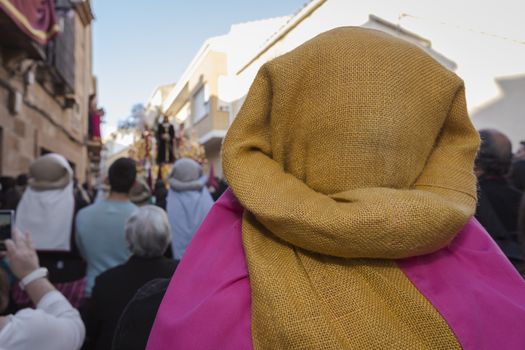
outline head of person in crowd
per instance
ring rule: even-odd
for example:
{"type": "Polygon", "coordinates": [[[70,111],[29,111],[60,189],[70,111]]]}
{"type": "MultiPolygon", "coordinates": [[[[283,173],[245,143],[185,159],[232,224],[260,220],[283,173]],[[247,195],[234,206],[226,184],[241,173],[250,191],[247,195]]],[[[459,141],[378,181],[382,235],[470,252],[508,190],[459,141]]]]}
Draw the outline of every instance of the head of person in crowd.
{"type": "Polygon", "coordinates": [[[16,217],[16,226],[22,232],[31,234],[35,248],[41,250],[70,251],[71,230],[74,213],[73,171],[67,160],[62,155],[51,153],[40,157],[31,164],[29,171],[28,187],[22,196],[17,208],[16,217]]]}
{"type": "Polygon", "coordinates": [[[131,189],[129,194],[131,202],[138,206],[143,206],[151,203],[151,196],[152,198],[151,190],[149,186],[144,178],[138,178],[131,189]]]}
{"type": "Polygon", "coordinates": [[[177,192],[192,191],[199,191],[204,188],[208,180],[207,176],[203,174],[202,166],[194,160],[189,158],[182,158],[177,160],[174,165],[168,179],[169,184],[172,189],[177,192]]]}
{"type": "Polygon", "coordinates": [[[123,157],[116,160],[110,167],[108,171],[108,181],[110,186],[110,190],[111,194],[116,194],[128,196],[131,189],[135,183],[136,179],[136,168],[135,161],[130,158],[123,157]]]}
{"type": "Polygon", "coordinates": [[[506,176],[508,174],[512,160],[512,145],[510,139],[502,133],[493,129],[484,129],[479,132],[481,139],[481,144],[476,158],[475,165],[476,174],[479,178],[502,177],[506,176]]]}
{"type": "Polygon", "coordinates": [[[66,159],[60,155],[55,153],[51,153],[42,156],[35,160],[30,166],[28,184],[31,189],[38,191],[45,191],[64,188],[69,185],[73,185],[73,171],[66,159]]]}
{"type": "Polygon", "coordinates": [[[165,211],[158,207],[151,205],[145,205],[137,210],[128,220],[125,227],[125,236],[131,252],[133,256],[148,258],[160,257],[164,254],[171,240],[171,229],[165,211]]]}

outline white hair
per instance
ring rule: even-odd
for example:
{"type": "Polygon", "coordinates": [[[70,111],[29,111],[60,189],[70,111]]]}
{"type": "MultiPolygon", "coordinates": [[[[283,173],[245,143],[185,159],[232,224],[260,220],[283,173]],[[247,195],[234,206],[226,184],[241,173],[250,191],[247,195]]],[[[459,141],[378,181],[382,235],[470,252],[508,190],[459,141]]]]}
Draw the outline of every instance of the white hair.
{"type": "Polygon", "coordinates": [[[126,222],[125,231],[126,238],[129,244],[129,248],[132,254],[141,257],[158,257],[163,255],[171,241],[171,230],[167,216],[164,210],[156,206],[151,205],[147,205],[138,209],[126,222]]]}

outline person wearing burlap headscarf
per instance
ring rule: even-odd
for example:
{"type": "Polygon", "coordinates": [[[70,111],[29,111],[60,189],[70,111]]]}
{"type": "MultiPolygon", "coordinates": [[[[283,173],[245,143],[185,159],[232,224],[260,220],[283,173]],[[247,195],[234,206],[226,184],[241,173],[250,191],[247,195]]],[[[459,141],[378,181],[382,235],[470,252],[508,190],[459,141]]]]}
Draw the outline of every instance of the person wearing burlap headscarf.
{"type": "Polygon", "coordinates": [[[16,226],[22,232],[30,233],[36,249],[40,250],[69,252],[71,248],[71,233],[75,207],[73,188],[73,171],[66,159],[60,155],[53,152],[40,157],[32,163],[29,172],[28,186],[21,199],[16,212],[16,226]]]}
{"type": "MultiPolygon", "coordinates": [[[[29,172],[28,187],[25,191],[17,207],[15,225],[20,231],[31,235],[33,245],[38,253],[40,265],[48,269],[50,282],[63,294],[74,307],[79,307],[85,299],[83,293],[86,282],[86,267],[85,263],[77,251],[73,239],[73,232],[72,227],[75,214],[74,181],[74,173],[68,161],[61,154],[49,153],[38,158],[30,165],[29,172]]],[[[11,292],[14,303],[19,307],[31,306],[31,301],[28,295],[16,285],[12,288],[11,292]]]]}
{"type": "Polygon", "coordinates": [[[451,349],[459,347],[455,337],[439,314],[411,284],[392,260],[434,252],[448,244],[474,213],[476,204],[476,180],[472,169],[480,139],[467,114],[463,81],[415,46],[381,32],[357,28],[340,28],[320,35],[291,52],[264,65],[257,75],[239,115],[228,132],[224,145],[223,169],[234,194],[246,210],[242,224],[243,239],[252,290],[252,332],[254,348],[319,349],[377,349],[385,347],[403,349],[451,349]]]}
{"type": "Polygon", "coordinates": [[[202,166],[194,160],[189,158],[182,158],[176,161],[168,178],[168,182],[170,186],[166,200],[166,209],[172,232],[172,246],[173,256],[176,260],[180,260],[183,256],[187,246],[209,211],[213,204],[213,200],[206,186],[205,185],[208,179],[203,173],[202,166]]]}
{"type": "Polygon", "coordinates": [[[152,196],[150,188],[145,178],[139,178],[135,182],[129,193],[129,197],[131,202],[139,207],[150,204],[152,196]]]}
{"type": "MultiPolygon", "coordinates": [[[[240,111],[228,132],[223,145],[223,169],[231,190],[242,206],[242,243],[248,271],[251,297],[251,341],[254,349],[457,349],[461,347],[449,324],[401,270],[396,260],[433,253],[448,245],[472,217],[476,206],[476,180],[473,170],[479,137],[467,113],[463,81],[416,46],[380,31],[346,26],[321,34],[290,52],[262,65],[240,111]]],[[[223,229],[222,240],[229,240],[238,223],[233,220],[222,228],[217,212],[225,217],[237,215],[235,199],[227,193],[224,201],[219,200],[190,246],[158,313],[148,349],[159,349],[165,344],[192,344],[192,349],[205,349],[205,336],[185,336],[185,324],[215,316],[220,310],[242,316],[245,305],[235,309],[234,288],[244,281],[241,268],[222,279],[216,265],[230,267],[220,254],[205,248],[221,242],[219,236],[212,242],[213,230],[223,229]],[[184,288],[183,281],[193,286],[194,297],[184,288]],[[198,266],[198,271],[193,271],[196,281],[192,285],[191,266],[198,266]],[[199,253],[216,255],[209,262],[199,253]],[[201,272],[209,269],[208,278],[201,272]]],[[[226,344],[216,326],[206,336],[226,344]]],[[[223,329],[236,337],[235,330],[223,329]]],[[[225,324],[232,317],[223,317],[225,324]]]]}

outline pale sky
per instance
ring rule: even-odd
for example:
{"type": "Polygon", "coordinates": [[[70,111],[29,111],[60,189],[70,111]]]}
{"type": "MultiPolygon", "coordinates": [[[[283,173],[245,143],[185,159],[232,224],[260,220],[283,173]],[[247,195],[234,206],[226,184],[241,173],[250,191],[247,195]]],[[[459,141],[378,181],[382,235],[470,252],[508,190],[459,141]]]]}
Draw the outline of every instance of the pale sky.
{"type": "Polygon", "coordinates": [[[118,0],[93,0],[93,6],[96,18],[94,24],[94,70],[98,82],[99,102],[106,110],[107,125],[115,126],[118,120],[128,116],[133,105],[137,103],[146,103],[150,95],[157,86],[176,82],[197,51],[207,38],[227,33],[231,24],[292,14],[299,10],[307,0],[191,0],[156,0],[140,1],[118,0]]]}

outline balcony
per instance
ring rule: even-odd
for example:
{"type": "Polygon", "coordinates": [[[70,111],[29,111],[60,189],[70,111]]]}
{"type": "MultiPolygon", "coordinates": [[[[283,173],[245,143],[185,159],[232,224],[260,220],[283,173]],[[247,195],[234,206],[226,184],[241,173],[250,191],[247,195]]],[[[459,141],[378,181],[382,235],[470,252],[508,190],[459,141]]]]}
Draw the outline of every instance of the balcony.
{"type": "Polygon", "coordinates": [[[4,55],[8,60],[14,57],[18,60],[27,58],[41,60],[45,59],[45,52],[43,48],[58,32],[58,28],[53,0],[29,1],[24,2],[5,0],[0,3],[0,37],[0,43],[4,55]]]}
{"type": "Polygon", "coordinates": [[[0,36],[0,45],[2,48],[2,52],[6,61],[8,61],[12,58],[23,59],[27,58],[37,60],[44,60],[46,56],[45,51],[43,46],[30,39],[24,32],[22,32],[19,28],[6,13],[0,10],[0,31],[3,33],[0,36]]]}

